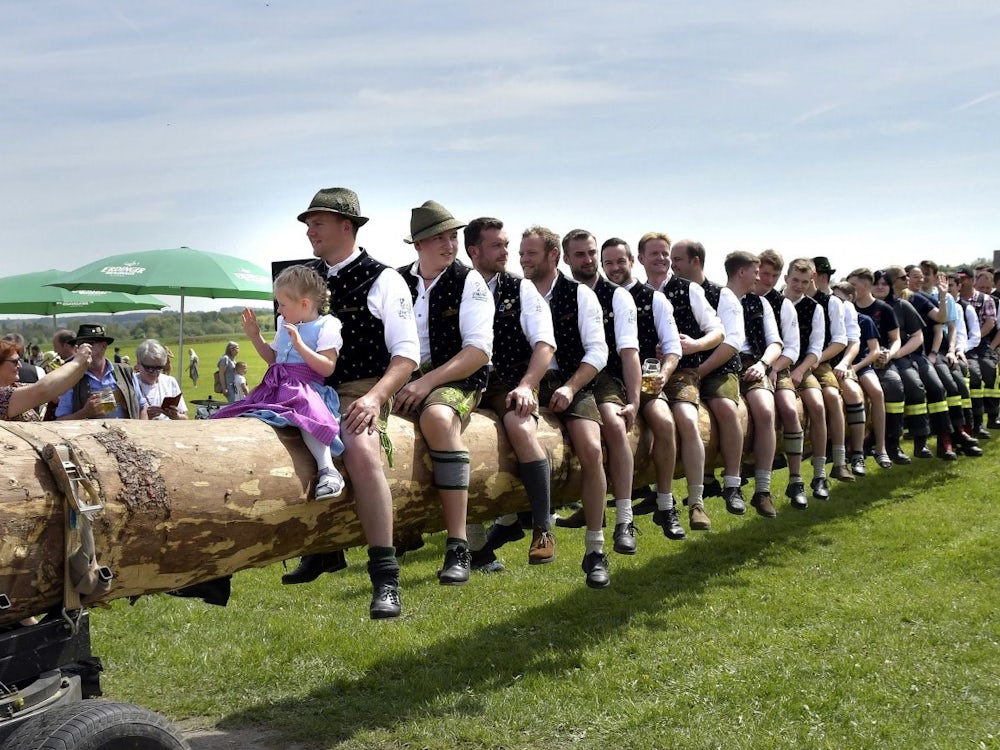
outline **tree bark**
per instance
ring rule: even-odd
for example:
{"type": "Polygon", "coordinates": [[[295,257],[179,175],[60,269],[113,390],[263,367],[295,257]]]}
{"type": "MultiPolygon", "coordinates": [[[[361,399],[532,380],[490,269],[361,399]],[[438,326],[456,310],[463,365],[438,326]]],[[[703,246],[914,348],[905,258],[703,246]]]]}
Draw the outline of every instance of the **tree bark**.
{"type": "MultiPolygon", "coordinates": [[[[93,524],[98,562],[114,572],[111,590],[88,603],[169,590],[311,552],[365,545],[365,539],[353,506],[355,489],[349,478],[343,495],[330,501],[311,501],[317,467],[296,429],[275,429],[255,419],[190,421],[118,421],[86,420],[17,425],[38,443],[71,445],[80,457],[85,471],[97,484],[104,507],[93,524]]],[[[0,595],[7,595],[12,606],[0,612],[0,626],[58,606],[63,600],[66,501],[53,474],[34,448],[16,435],[0,430],[0,595]]],[[[444,528],[427,449],[413,422],[393,416],[389,421],[396,459],[393,467],[384,466],[394,501],[396,539],[406,539],[444,528]]],[[[469,519],[478,520],[529,508],[518,477],[516,458],[493,413],[476,411],[465,434],[471,461],[469,519]]],[[[539,438],[551,461],[553,504],[557,506],[580,498],[580,469],[559,421],[545,410],[539,422],[539,438]]],[[[648,433],[635,428],[630,436],[636,452],[635,486],[654,482],[648,433]]],[[[714,464],[715,445],[708,412],[702,409],[701,425],[710,467],[714,464]]],[[[678,450],[678,477],[683,474],[678,450]]]]}

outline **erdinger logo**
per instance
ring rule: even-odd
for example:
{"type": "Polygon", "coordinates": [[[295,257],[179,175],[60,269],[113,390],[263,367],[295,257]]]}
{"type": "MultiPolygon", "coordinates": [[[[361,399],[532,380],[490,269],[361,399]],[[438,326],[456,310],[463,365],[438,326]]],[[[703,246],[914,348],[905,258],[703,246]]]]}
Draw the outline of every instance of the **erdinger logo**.
{"type": "Polygon", "coordinates": [[[131,262],[120,266],[106,266],[101,269],[102,274],[108,276],[122,276],[127,277],[138,276],[144,274],[148,270],[137,262],[131,262]]]}
{"type": "Polygon", "coordinates": [[[270,279],[264,276],[252,272],[246,269],[241,269],[233,274],[233,277],[241,281],[255,284],[268,285],[270,284],[270,279]]]}

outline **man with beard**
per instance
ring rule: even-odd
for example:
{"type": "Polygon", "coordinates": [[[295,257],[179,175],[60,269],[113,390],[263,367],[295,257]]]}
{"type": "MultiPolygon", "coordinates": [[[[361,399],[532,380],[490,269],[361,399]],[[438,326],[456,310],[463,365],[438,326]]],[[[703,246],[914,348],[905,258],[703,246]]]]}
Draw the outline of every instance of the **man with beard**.
{"type": "Polygon", "coordinates": [[[653,435],[651,453],[657,480],[653,521],[662,528],[667,539],[682,540],[687,534],[679,520],[672,493],[672,484],[676,461],[676,438],[674,421],[663,388],[675,370],[681,354],[679,335],[671,306],[662,293],[648,284],[640,283],[632,277],[633,257],[628,244],[620,238],[611,238],[602,244],[602,266],[608,279],[628,291],[636,303],[640,361],[660,359],[659,373],[650,393],[643,387],[640,397],[639,413],[653,435]]]}
{"type": "Polygon", "coordinates": [[[560,239],[552,230],[536,225],[523,231],[519,251],[520,261],[525,276],[548,303],[552,313],[557,350],[540,385],[539,401],[550,408],[565,424],[582,472],[582,499],[586,526],[585,553],[582,563],[587,585],[592,588],[606,588],[610,583],[609,561],[604,552],[603,517],[607,483],[601,446],[601,415],[591,388],[592,381],[607,363],[608,349],[605,339],[601,306],[594,292],[584,285],[571,280],[558,271],[560,239]]]}
{"type": "MultiPolygon", "coordinates": [[[[544,564],[555,560],[555,538],[551,532],[550,505],[550,464],[537,436],[539,384],[553,357],[555,341],[550,310],[531,281],[507,272],[509,239],[501,220],[488,217],[480,217],[471,221],[464,231],[465,246],[474,268],[484,277],[495,304],[493,359],[482,404],[497,413],[518,460],[518,471],[530,504],[533,532],[528,554],[528,564],[544,564]]],[[[501,516],[486,534],[481,524],[469,524],[468,531],[474,570],[499,571],[503,569],[494,552],[504,544],[525,537],[517,513],[501,516]]]]}

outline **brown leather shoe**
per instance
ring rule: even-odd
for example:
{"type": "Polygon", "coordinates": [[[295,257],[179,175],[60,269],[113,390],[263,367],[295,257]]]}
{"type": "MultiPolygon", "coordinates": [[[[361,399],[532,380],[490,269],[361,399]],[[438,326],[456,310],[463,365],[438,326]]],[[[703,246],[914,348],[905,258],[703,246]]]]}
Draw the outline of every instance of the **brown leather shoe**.
{"type": "Polygon", "coordinates": [[[830,476],[832,478],[842,482],[854,482],[855,478],[851,470],[847,464],[835,466],[831,469],[830,476]]]}
{"type": "Polygon", "coordinates": [[[528,562],[532,565],[549,563],[555,559],[555,540],[554,536],[551,532],[541,528],[537,527],[533,531],[533,536],[528,555],[528,562]]]}
{"type": "Polygon", "coordinates": [[[772,501],[770,492],[757,492],[752,496],[751,504],[756,510],[759,515],[769,518],[776,518],[777,512],[772,501]]]}
{"type": "Polygon", "coordinates": [[[709,517],[700,503],[689,507],[689,525],[692,530],[711,530],[711,523],[709,517]]]}

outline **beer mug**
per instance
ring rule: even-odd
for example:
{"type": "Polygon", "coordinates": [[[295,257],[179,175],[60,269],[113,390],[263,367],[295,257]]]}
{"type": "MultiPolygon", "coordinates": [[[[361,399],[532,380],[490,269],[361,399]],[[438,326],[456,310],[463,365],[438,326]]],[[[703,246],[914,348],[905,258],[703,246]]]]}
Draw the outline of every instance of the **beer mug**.
{"type": "Polygon", "coordinates": [[[642,366],[642,380],[641,389],[643,393],[651,395],[656,395],[657,391],[656,382],[660,372],[661,366],[660,360],[655,358],[648,358],[643,361],[642,366]]]}
{"type": "Polygon", "coordinates": [[[101,409],[104,414],[109,414],[117,409],[117,402],[115,396],[114,389],[110,387],[105,387],[97,391],[100,398],[101,405],[101,409]]]}

